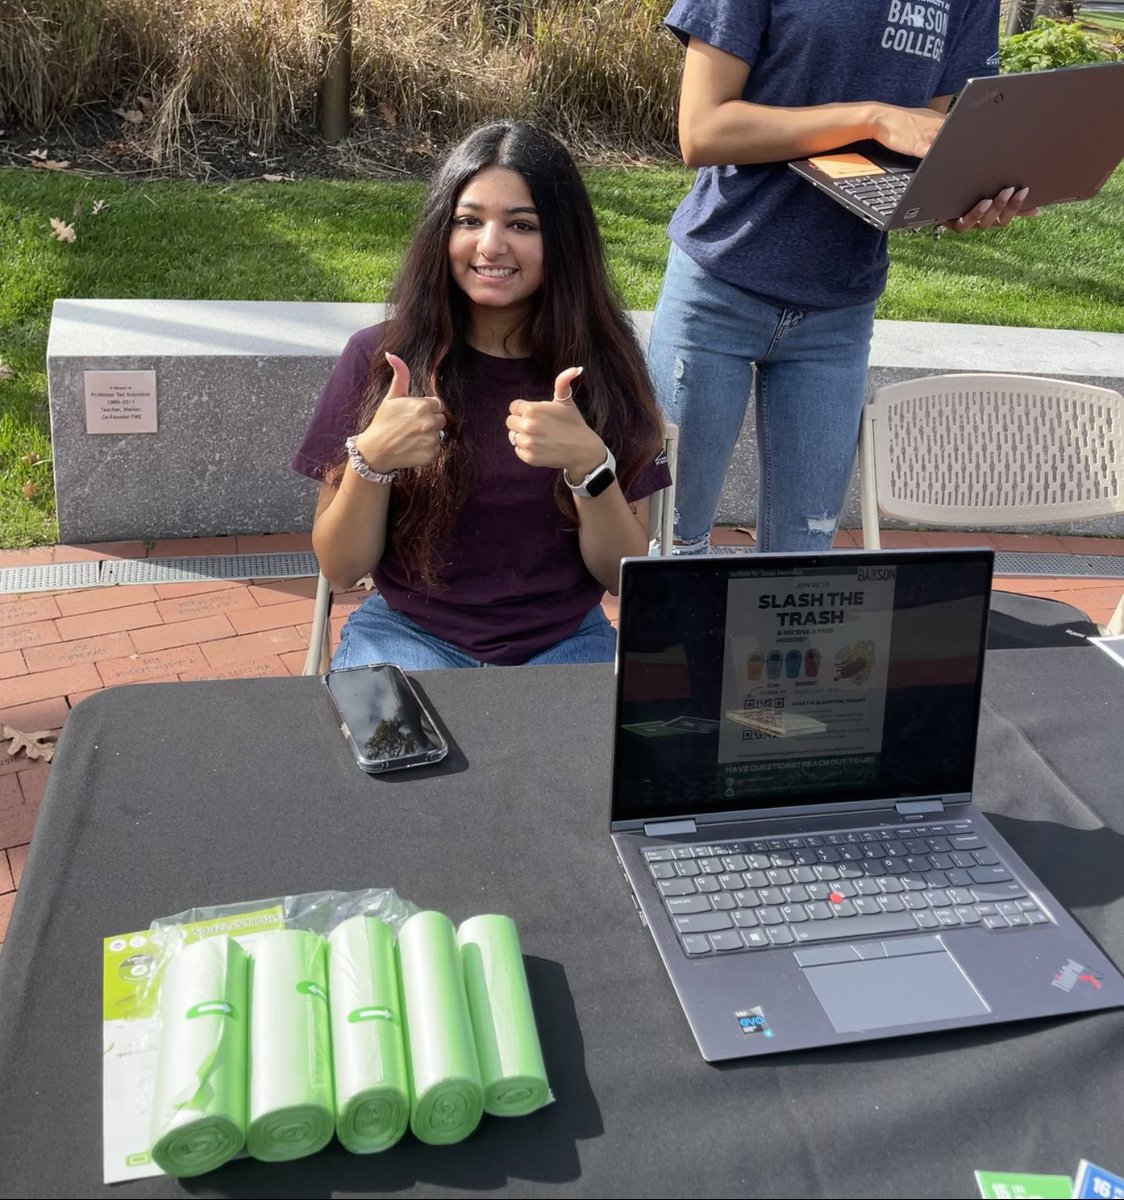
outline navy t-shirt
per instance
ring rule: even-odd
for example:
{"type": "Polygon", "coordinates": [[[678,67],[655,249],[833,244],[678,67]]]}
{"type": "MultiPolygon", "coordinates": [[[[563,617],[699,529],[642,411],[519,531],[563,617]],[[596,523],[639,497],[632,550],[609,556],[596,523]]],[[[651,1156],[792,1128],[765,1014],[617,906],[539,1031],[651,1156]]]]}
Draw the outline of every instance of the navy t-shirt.
{"type": "MultiPolygon", "coordinates": [[[[751,66],[742,99],[758,104],[795,107],[857,101],[879,101],[906,107],[926,107],[933,98],[957,93],[969,77],[995,74],[998,61],[998,0],[676,0],[665,23],[686,44],[692,37],[743,60],[751,66]]],[[[883,291],[887,267],[886,238],[780,163],[700,168],[691,191],[676,211],[668,230],[671,239],[697,263],[716,277],[783,305],[813,309],[841,307],[872,301],[883,291]]]]}
{"type": "MultiPolygon", "coordinates": [[[[581,555],[576,526],[559,510],[553,493],[558,472],[522,463],[510,445],[506,421],[512,399],[550,400],[554,380],[530,359],[501,359],[469,349],[464,393],[473,403],[458,421],[458,430],[467,440],[473,467],[473,483],[438,572],[443,587],[430,591],[417,579],[412,587],[395,549],[393,533],[394,499],[392,494],[386,549],[372,576],[387,605],[479,660],[500,665],[518,665],[573,633],[606,590],[589,572],[581,555]]],[[[353,334],[330,376],[291,466],[318,481],[343,456],[345,439],[357,432],[358,415],[382,327],[377,325],[353,334]]],[[[641,471],[626,494],[634,502],[670,484],[670,475],[662,454],[641,471]]],[[[635,450],[613,446],[618,463],[636,462],[635,450]]]]}

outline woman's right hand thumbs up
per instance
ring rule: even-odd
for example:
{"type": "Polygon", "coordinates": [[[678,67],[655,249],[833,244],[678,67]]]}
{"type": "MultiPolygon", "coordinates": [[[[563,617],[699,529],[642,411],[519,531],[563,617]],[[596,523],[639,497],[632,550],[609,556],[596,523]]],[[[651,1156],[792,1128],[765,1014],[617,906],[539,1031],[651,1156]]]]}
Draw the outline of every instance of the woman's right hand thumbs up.
{"type": "Polygon", "coordinates": [[[443,403],[437,396],[414,397],[409,395],[411,374],[408,365],[398,356],[387,353],[385,357],[393,372],[391,385],[370,423],[356,438],[356,444],[363,458],[372,470],[383,473],[399,469],[428,465],[436,459],[446,421],[443,403]]]}

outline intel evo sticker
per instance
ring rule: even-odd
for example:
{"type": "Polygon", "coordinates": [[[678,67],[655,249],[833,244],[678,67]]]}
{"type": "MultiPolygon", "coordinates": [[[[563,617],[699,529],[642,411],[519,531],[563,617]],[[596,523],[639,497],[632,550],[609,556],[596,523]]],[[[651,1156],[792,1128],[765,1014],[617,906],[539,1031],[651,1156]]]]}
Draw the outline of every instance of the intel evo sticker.
{"type": "Polygon", "coordinates": [[[736,1012],[735,1015],[742,1035],[755,1035],[760,1034],[768,1038],[772,1037],[773,1033],[764,1016],[763,1010],[759,1005],[750,1009],[736,1012]]]}

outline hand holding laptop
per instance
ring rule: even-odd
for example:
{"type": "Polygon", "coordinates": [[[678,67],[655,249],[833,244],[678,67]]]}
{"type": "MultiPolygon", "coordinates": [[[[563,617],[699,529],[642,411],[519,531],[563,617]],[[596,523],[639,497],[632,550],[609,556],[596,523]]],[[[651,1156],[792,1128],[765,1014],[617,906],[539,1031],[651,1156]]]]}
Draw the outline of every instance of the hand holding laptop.
{"type": "MultiPolygon", "coordinates": [[[[925,156],[948,116],[933,108],[909,108],[884,104],[878,106],[872,131],[875,139],[889,150],[917,158],[925,156]]],[[[984,198],[959,218],[943,223],[937,228],[963,234],[971,229],[1007,225],[1018,216],[1029,217],[1038,216],[1038,208],[1021,209],[1030,189],[1006,187],[993,198],[984,198]]]]}
{"type": "Polygon", "coordinates": [[[939,225],[938,229],[962,233],[974,228],[984,228],[1007,225],[1016,217],[1036,217],[1040,211],[1036,206],[1024,210],[1021,206],[1026,201],[1029,191],[1026,187],[1017,190],[1013,187],[1008,187],[999,192],[994,198],[981,201],[960,218],[939,225]]]}
{"type": "Polygon", "coordinates": [[[788,166],[824,193],[879,230],[931,226],[958,232],[1007,224],[1018,215],[1030,216],[1043,206],[1088,199],[1098,194],[1124,155],[1124,125],[1088,118],[1119,111],[1124,92],[1124,62],[1108,62],[1059,69],[972,78],[966,83],[948,117],[928,116],[924,110],[877,107],[874,127],[888,121],[893,131],[876,131],[877,148],[848,147],[791,161],[788,166]],[[908,144],[910,137],[922,155],[916,165],[894,148],[908,144]],[[1060,113],[1082,120],[1058,120],[1060,113]],[[920,144],[931,133],[928,148],[920,144]]]}

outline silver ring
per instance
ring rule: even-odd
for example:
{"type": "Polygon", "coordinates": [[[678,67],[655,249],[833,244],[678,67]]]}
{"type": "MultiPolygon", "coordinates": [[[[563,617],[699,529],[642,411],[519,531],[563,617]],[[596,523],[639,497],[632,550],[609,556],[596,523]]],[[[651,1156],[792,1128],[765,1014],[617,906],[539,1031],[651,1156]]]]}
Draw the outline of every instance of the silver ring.
{"type": "Polygon", "coordinates": [[[512,430],[509,433],[509,442],[513,447],[517,445],[517,435],[516,431],[512,430]]]}

